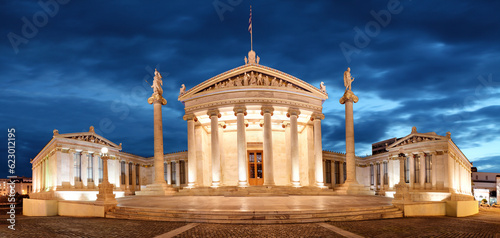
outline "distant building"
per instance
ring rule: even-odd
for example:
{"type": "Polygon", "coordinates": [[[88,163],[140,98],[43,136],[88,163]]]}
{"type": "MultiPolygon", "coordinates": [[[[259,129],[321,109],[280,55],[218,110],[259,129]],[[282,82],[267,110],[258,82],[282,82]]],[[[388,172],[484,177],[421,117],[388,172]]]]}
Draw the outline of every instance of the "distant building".
{"type": "Polygon", "coordinates": [[[472,186],[475,199],[479,201],[485,198],[490,204],[497,203],[498,191],[500,187],[500,173],[478,172],[476,167],[472,167],[471,177],[473,184],[472,186]]]}
{"type": "MultiPolygon", "coordinates": [[[[29,194],[31,193],[33,188],[32,185],[32,178],[20,177],[19,178],[13,179],[15,184],[15,192],[24,195],[29,194]]],[[[0,195],[3,196],[7,196],[9,193],[10,188],[9,184],[11,180],[12,179],[0,179],[0,195]]]]}

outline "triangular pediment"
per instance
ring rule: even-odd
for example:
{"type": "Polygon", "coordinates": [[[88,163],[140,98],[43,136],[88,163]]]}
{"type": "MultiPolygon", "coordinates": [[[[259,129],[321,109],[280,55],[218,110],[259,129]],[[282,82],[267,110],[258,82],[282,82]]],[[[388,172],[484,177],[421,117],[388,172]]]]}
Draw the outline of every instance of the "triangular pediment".
{"type": "Polygon", "coordinates": [[[121,150],[121,145],[122,144],[118,145],[93,132],[82,132],[84,133],[79,133],[59,134],[54,136],[54,138],[58,138],[75,140],[88,142],[97,144],[121,150]]]}
{"type": "Polygon", "coordinates": [[[440,136],[434,133],[413,133],[409,135],[407,135],[407,136],[397,140],[397,141],[388,146],[387,149],[406,145],[411,144],[424,142],[433,141],[443,141],[445,140],[443,136],[440,136]]]}
{"type": "Polygon", "coordinates": [[[231,70],[230,70],[211,78],[187,91],[180,93],[178,100],[180,101],[184,101],[194,96],[217,91],[230,90],[237,90],[249,88],[274,89],[297,92],[300,92],[318,97],[326,100],[328,97],[327,93],[293,76],[269,67],[256,64],[247,64],[231,70]]]}

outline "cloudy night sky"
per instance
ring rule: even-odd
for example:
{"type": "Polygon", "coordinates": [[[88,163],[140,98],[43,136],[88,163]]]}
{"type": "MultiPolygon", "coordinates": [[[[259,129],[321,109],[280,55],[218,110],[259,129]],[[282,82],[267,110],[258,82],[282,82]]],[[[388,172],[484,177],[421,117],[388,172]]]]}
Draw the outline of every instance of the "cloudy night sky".
{"type": "MultiPolygon", "coordinates": [[[[182,82],[189,89],[211,77],[244,64],[244,57],[250,49],[250,35],[247,29],[250,2],[235,0],[197,1],[100,1],[62,1],[56,5],[43,6],[34,1],[2,1],[0,5],[1,39],[0,50],[1,94],[0,124],[4,132],[1,152],[2,162],[0,177],[7,177],[7,128],[16,128],[17,175],[31,176],[30,160],[50,141],[54,128],[61,133],[86,132],[92,124],[97,133],[116,143],[123,143],[123,151],[143,156],[153,156],[153,107],[146,102],[153,91],[145,81],[152,82],[154,67],[164,76],[164,96],[169,103],[163,107],[164,153],[187,150],[187,124],[182,119],[185,110],[177,98],[182,82]]],[[[403,1],[388,6],[388,1],[251,1],[253,12],[253,35],[254,49],[261,58],[260,63],[295,76],[318,87],[323,80],[330,96],[323,105],[326,118],[322,124],[323,149],[345,152],[344,107],[338,101],[344,92],[343,73],[350,66],[354,79],[353,90],[361,100],[354,105],[356,154],[361,156],[371,154],[371,143],[409,134],[413,125],[421,132],[435,132],[441,136],[450,130],[453,140],[481,172],[500,172],[500,41],[500,1],[417,1],[403,1]]]]}

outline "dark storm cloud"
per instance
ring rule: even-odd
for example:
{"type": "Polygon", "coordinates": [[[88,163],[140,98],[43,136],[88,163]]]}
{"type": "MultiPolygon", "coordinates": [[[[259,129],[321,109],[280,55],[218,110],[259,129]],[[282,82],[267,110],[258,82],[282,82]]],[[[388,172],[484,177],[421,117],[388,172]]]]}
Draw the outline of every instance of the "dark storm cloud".
{"type": "MultiPolygon", "coordinates": [[[[145,79],[151,84],[154,67],[164,75],[164,95],[168,103],[163,109],[165,152],[186,150],[186,124],[182,119],[184,108],[177,100],[178,89],[183,82],[189,89],[209,78],[243,64],[243,58],[249,49],[248,18],[248,2],[244,1],[219,15],[211,1],[140,2],[72,1],[58,9],[28,42],[19,45],[16,54],[7,35],[11,32],[23,37],[24,17],[32,22],[33,16],[44,10],[36,1],[5,1],[0,4],[3,42],[0,46],[0,67],[2,86],[0,97],[2,108],[0,121],[4,128],[14,126],[18,133],[19,157],[22,162],[21,174],[30,175],[29,158],[33,158],[51,138],[53,128],[63,133],[86,131],[91,124],[105,137],[116,143],[123,143],[124,151],[143,156],[152,156],[153,146],[152,107],[146,102],[151,90],[145,79]],[[112,129],[105,127],[108,118],[112,123],[112,129]]],[[[298,1],[253,1],[254,49],[261,58],[261,63],[298,77],[316,86],[323,81],[327,86],[330,98],[325,105],[325,120],[323,124],[323,147],[328,150],[345,151],[344,107],[337,102],[343,92],[342,73],[350,65],[355,79],[353,87],[360,100],[369,100],[374,104],[395,103],[390,107],[377,109],[355,106],[356,151],[364,154],[369,152],[371,143],[390,138],[405,136],[399,129],[415,126],[422,132],[434,131],[441,135],[451,130],[453,139],[464,150],[495,139],[498,134],[500,76],[500,31],[500,3],[488,1],[437,2],[433,1],[400,1],[401,12],[391,15],[387,25],[383,26],[348,62],[339,47],[342,42],[355,46],[358,29],[365,32],[367,24],[378,23],[373,14],[379,15],[388,10],[388,1],[322,1],[313,3],[298,1]]],[[[489,171],[499,170],[494,159],[484,159],[474,154],[465,154],[489,171]]],[[[6,176],[2,170],[0,177],[6,176]]]]}

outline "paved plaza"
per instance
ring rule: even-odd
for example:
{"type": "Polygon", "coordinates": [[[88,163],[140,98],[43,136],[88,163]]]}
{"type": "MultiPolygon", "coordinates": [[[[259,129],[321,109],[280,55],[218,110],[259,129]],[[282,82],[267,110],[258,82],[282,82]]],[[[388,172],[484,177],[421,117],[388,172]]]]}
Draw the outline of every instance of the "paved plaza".
{"type": "Polygon", "coordinates": [[[303,224],[265,225],[237,225],[171,222],[142,221],[98,218],[50,217],[26,217],[21,215],[17,216],[16,231],[7,230],[6,215],[0,215],[0,237],[154,237],[158,236],[163,237],[494,237],[500,237],[500,209],[481,209],[479,214],[467,218],[435,217],[405,218],[363,221],[317,223],[303,224]]]}

